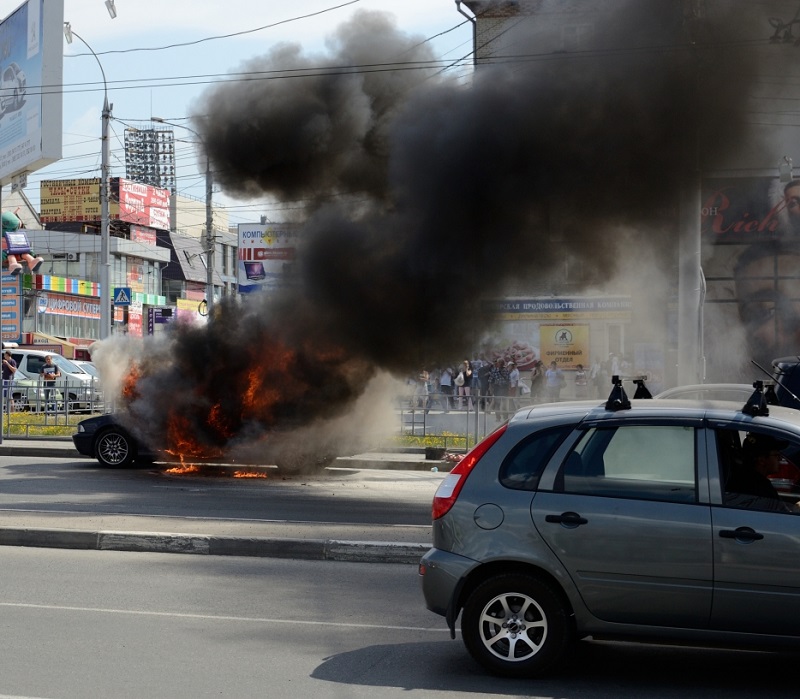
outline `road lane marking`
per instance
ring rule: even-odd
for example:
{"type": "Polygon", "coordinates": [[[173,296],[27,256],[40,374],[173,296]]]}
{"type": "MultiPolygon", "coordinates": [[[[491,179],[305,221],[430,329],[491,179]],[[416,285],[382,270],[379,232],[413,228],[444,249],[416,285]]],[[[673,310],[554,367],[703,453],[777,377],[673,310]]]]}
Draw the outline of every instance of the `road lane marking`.
{"type": "Polygon", "coordinates": [[[343,622],[333,622],[306,620],[270,618],[266,617],[251,617],[164,612],[141,610],[128,610],[108,608],[79,607],[55,605],[43,605],[27,603],[0,602],[0,607],[36,609],[55,611],[86,612],[136,616],[146,616],[204,620],[301,625],[367,629],[372,629],[442,633],[449,633],[449,629],[405,626],[397,626],[382,624],[366,624],[343,622]]]}
{"type": "Polygon", "coordinates": [[[176,520],[226,522],[234,524],[252,523],[273,524],[303,524],[341,526],[395,528],[415,528],[431,530],[433,525],[416,524],[348,522],[313,520],[275,519],[216,517],[212,516],[129,513],[105,512],[94,510],[89,511],[77,510],[27,509],[0,507],[0,513],[30,513],[44,515],[57,515],[90,516],[96,519],[111,517],[122,517],[148,519],[172,519],[176,520]]]}

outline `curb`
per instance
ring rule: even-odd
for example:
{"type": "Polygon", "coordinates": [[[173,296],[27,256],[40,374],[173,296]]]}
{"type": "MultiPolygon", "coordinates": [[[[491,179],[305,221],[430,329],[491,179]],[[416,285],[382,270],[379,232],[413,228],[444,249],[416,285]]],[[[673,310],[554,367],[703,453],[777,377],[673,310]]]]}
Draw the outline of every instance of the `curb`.
{"type": "Polygon", "coordinates": [[[4,440],[0,445],[0,456],[12,456],[56,458],[83,458],[74,447],[44,447],[10,444],[4,440]]]}
{"type": "Polygon", "coordinates": [[[12,528],[0,527],[0,546],[11,546],[74,549],[231,556],[243,556],[356,562],[396,563],[403,564],[416,563],[430,548],[429,544],[413,543],[274,538],[223,537],[176,533],[100,531],[36,528],[12,528]]]}

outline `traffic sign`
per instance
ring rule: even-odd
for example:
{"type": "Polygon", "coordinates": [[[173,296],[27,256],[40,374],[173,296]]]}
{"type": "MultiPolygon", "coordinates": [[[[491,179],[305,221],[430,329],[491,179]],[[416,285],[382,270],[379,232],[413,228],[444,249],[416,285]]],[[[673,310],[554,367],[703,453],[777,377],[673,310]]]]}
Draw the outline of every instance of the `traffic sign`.
{"type": "Polygon", "coordinates": [[[132,296],[130,287],[119,287],[114,289],[114,295],[113,304],[121,306],[130,306],[131,302],[131,296],[132,296]]]}

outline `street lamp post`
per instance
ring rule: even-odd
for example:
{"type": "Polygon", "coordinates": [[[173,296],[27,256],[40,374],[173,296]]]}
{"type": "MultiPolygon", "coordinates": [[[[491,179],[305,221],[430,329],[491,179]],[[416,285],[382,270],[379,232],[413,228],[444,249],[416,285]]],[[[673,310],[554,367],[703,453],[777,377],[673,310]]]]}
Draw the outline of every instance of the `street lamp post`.
{"type": "Polygon", "coordinates": [[[209,157],[205,141],[201,135],[191,127],[171,122],[159,117],[151,117],[152,121],[184,129],[194,134],[203,146],[205,151],[205,209],[206,213],[205,230],[205,247],[207,279],[206,284],[206,300],[208,317],[211,319],[214,305],[214,264],[215,244],[213,232],[213,212],[212,207],[213,183],[209,157]]]}
{"type": "Polygon", "coordinates": [[[104,92],[104,102],[102,114],[101,147],[101,175],[100,192],[101,214],[101,258],[99,274],[100,296],[100,329],[99,336],[102,341],[111,335],[111,326],[112,295],[110,285],[110,231],[109,208],[109,165],[110,157],[109,124],[111,117],[113,105],[109,105],[107,83],[106,78],[102,64],[94,51],[80,35],[73,31],[69,22],[64,22],[64,34],[67,41],[71,45],[73,37],[78,38],[92,54],[97,62],[103,78],[104,92]]]}

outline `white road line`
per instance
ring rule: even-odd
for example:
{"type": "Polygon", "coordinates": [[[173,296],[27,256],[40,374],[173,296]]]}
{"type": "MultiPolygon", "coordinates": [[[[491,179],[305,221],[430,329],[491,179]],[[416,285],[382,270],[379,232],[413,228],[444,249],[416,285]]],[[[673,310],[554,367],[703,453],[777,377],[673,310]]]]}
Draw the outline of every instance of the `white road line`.
{"type": "Polygon", "coordinates": [[[37,609],[46,610],[102,613],[107,614],[177,618],[224,621],[320,626],[367,629],[449,633],[449,629],[403,626],[395,626],[380,624],[365,624],[269,618],[195,614],[138,610],[130,610],[52,605],[45,605],[21,603],[0,602],[0,607],[37,609]]]}
{"type": "MultiPolygon", "coordinates": [[[[193,521],[208,521],[238,524],[256,523],[267,524],[302,524],[361,527],[370,526],[388,528],[411,528],[432,529],[432,525],[349,522],[310,520],[239,518],[204,516],[135,513],[107,513],[99,511],[31,509],[9,508],[0,507],[0,513],[30,513],[44,515],[65,515],[82,516],[87,515],[97,519],[108,517],[122,517],[148,519],[169,519],[193,521]]],[[[4,699],[1,694],[0,699],[4,699]]],[[[0,527],[2,522],[0,518],[0,527]]]]}

